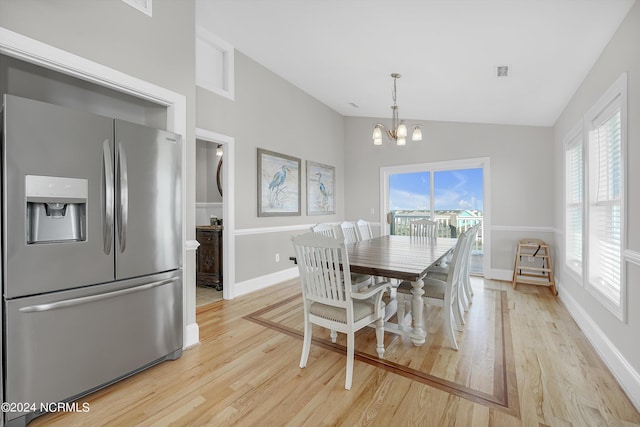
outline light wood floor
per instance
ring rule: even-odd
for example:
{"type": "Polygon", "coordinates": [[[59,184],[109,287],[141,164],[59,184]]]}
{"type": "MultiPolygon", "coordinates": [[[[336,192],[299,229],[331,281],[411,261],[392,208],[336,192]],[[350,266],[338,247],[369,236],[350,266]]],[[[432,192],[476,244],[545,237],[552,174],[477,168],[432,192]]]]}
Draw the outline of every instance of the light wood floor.
{"type": "Polygon", "coordinates": [[[185,352],[179,360],[161,364],[79,400],[90,405],[89,413],[62,413],[45,415],[33,421],[32,426],[107,425],[248,426],[315,425],[436,426],[450,425],[463,426],[623,426],[640,425],[640,416],[559,301],[548,289],[520,284],[515,292],[508,283],[474,279],[476,294],[467,318],[465,331],[457,335],[461,345],[460,352],[451,351],[435,318],[437,310],[430,310],[427,343],[419,349],[396,335],[385,334],[388,364],[377,364],[365,354],[375,342],[373,331],[363,330],[356,338],[357,354],[352,391],[344,390],[345,358],[339,347],[331,347],[327,332],[314,328],[314,342],[306,369],[298,368],[302,341],[295,331],[301,321],[283,305],[273,306],[299,293],[299,284],[295,280],[231,301],[222,301],[198,308],[197,319],[200,328],[201,344],[185,352]],[[496,396],[496,403],[477,396],[496,396]],[[455,383],[466,383],[456,389],[455,383]]]}
{"type": "Polygon", "coordinates": [[[219,301],[223,299],[223,291],[217,291],[214,287],[204,286],[196,286],[196,307],[199,307],[219,301]]]}

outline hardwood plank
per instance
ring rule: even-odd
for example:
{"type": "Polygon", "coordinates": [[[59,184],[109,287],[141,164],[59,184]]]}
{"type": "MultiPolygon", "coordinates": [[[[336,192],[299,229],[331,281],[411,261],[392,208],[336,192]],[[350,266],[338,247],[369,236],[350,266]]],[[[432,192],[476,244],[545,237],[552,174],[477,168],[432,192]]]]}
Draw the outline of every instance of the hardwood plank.
{"type": "Polygon", "coordinates": [[[298,368],[302,342],[295,332],[287,333],[244,318],[260,311],[267,316],[270,306],[292,298],[272,313],[275,321],[294,330],[301,326],[301,320],[288,310],[299,292],[299,283],[294,280],[230,301],[220,301],[196,310],[201,336],[201,344],[186,351],[179,360],[163,363],[80,399],[90,404],[90,413],[50,413],[34,420],[30,426],[110,425],[177,426],[329,425],[514,426],[613,425],[640,426],[640,416],[604,364],[560,302],[549,290],[531,285],[520,285],[513,291],[511,284],[473,278],[475,297],[466,318],[465,330],[459,334],[460,351],[447,351],[448,344],[437,321],[438,309],[430,309],[426,316],[428,333],[426,345],[416,348],[407,337],[386,334],[387,357],[397,365],[391,370],[375,363],[377,356],[366,355],[375,340],[373,330],[364,330],[356,338],[356,346],[362,355],[355,361],[353,389],[344,391],[345,357],[329,341],[328,332],[317,329],[306,369],[298,368]],[[413,375],[411,369],[442,377],[444,385],[459,384],[489,396],[503,396],[507,401],[500,404],[461,393],[447,387],[428,384],[413,375]],[[512,360],[512,368],[494,363],[500,356],[493,349],[502,347],[503,360],[512,360]],[[495,328],[495,320],[501,320],[501,328],[495,328]],[[497,375],[506,368],[507,377],[497,375]],[[500,295],[499,304],[495,303],[495,295],[500,295]]]}

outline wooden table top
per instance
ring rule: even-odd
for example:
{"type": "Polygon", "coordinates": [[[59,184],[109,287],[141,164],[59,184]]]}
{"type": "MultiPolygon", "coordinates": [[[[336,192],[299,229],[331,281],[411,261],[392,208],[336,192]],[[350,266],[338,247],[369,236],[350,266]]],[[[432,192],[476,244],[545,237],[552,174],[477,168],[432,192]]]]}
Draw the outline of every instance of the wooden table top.
{"type": "Polygon", "coordinates": [[[429,238],[386,235],[347,245],[351,272],[393,278],[402,280],[417,281],[426,275],[427,269],[456,245],[458,239],[450,238],[429,238]]]}

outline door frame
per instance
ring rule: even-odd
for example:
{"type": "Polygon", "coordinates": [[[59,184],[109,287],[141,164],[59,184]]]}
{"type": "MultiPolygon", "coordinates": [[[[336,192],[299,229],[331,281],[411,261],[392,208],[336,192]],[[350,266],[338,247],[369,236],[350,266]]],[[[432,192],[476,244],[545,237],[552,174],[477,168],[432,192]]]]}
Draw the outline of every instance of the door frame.
{"type": "MultiPolygon", "coordinates": [[[[380,204],[379,208],[380,216],[380,235],[390,234],[390,226],[387,222],[387,217],[389,202],[389,178],[391,174],[408,173],[430,171],[434,172],[447,170],[481,168],[483,169],[483,257],[483,269],[485,277],[489,277],[491,265],[491,216],[490,209],[491,205],[490,182],[490,157],[480,157],[447,161],[380,167],[380,204]]],[[[431,179],[430,186],[430,192],[433,193],[434,187],[434,183],[431,179]]]]}
{"type": "MultiPolygon", "coordinates": [[[[234,184],[233,180],[235,167],[235,141],[233,137],[221,134],[200,128],[196,128],[196,139],[223,145],[224,164],[222,168],[222,191],[223,197],[222,201],[223,207],[223,246],[222,250],[223,256],[223,299],[233,299],[235,296],[235,227],[234,216],[235,205],[234,184]]],[[[195,210],[195,198],[194,200],[194,212],[195,210]]]]}

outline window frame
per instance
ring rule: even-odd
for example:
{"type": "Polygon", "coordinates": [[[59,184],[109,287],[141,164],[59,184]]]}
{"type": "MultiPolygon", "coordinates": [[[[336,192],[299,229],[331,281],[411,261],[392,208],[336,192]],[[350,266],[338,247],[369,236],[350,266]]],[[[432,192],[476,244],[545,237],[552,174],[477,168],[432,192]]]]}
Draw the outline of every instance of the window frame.
{"type": "Polygon", "coordinates": [[[623,73],[587,112],[584,116],[583,125],[583,164],[584,193],[583,200],[584,205],[583,230],[584,234],[583,255],[583,283],[589,293],[620,320],[626,324],[627,318],[627,295],[626,268],[624,254],[626,247],[626,236],[627,224],[626,205],[628,184],[627,179],[627,90],[627,74],[623,73]],[[590,133],[606,122],[600,118],[613,109],[615,111],[620,110],[620,187],[620,278],[618,298],[616,302],[596,284],[592,282],[591,260],[592,248],[596,238],[590,230],[595,220],[595,201],[592,195],[592,179],[591,174],[598,165],[592,163],[598,160],[592,158],[592,141],[590,133]]]}
{"type": "Polygon", "coordinates": [[[217,94],[225,97],[233,101],[235,99],[234,54],[234,46],[213,34],[201,26],[196,25],[196,85],[217,94]],[[218,64],[209,64],[205,57],[214,58],[213,62],[218,64]],[[220,61],[215,61],[215,57],[219,57],[220,61]]]}
{"type": "Polygon", "coordinates": [[[585,154],[584,125],[582,119],[571,130],[563,140],[564,164],[565,171],[564,176],[564,227],[565,232],[564,241],[564,265],[569,273],[577,281],[584,286],[585,268],[585,246],[584,244],[585,232],[585,154]],[[569,152],[578,145],[582,151],[581,167],[582,188],[581,201],[579,205],[580,209],[581,222],[580,239],[582,239],[580,269],[576,269],[571,266],[568,259],[569,249],[569,240],[571,237],[569,234],[569,217],[568,213],[570,192],[571,179],[570,172],[572,171],[567,168],[567,163],[569,159],[569,152]]]}

